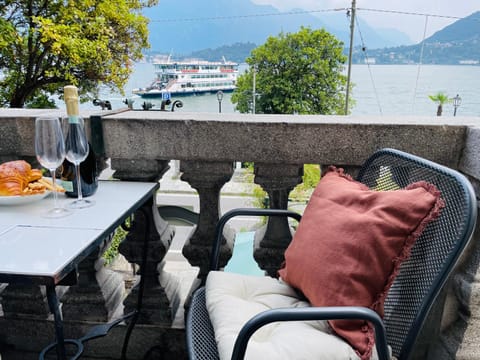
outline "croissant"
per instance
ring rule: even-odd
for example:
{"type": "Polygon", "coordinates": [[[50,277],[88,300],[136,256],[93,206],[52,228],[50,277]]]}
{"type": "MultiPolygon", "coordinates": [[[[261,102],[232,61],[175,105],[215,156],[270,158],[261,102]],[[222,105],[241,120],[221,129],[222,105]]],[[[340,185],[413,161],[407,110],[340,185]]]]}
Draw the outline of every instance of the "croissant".
{"type": "Polygon", "coordinates": [[[0,196],[7,196],[24,195],[23,191],[28,185],[31,182],[42,178],[42,174],[40,170],[31,168],[30,164],[22,160],[12,161],[4,163],[0,165],[0,196]]]}

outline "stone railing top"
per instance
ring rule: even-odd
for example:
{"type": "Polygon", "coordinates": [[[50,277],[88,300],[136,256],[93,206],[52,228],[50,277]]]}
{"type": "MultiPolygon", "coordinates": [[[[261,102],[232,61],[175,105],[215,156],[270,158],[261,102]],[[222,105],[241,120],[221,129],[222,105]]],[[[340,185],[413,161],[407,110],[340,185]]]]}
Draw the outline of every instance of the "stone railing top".
{"type": "Polygon", "coordinates": [[[415,125],[417,124],[426,125],[469,126],[479,125],[479,117],[425,116],[391,116],[365,115],[361,116],[317,115],[284,115],[262,114],[218,113],[207,113],[185,112],[179,111],[175,112],[163,111],[145,111],[135,110],[133,111],[120,111],[108,117],[119,119],[156,120],[199,121],[226,122],[271,123],[319,123],[374,124],[384,124],[392,123],[400,125],[415,125]]]}
{"type": "Polygon", "coordinates": [[[458,166],[465,138],[466,128],[478,123],[478,118],[428,117],[331,116],[227,114],[145,111],[128,111],[106,116],[103,122],[106,139],[105,145],[107,154],[114,158],[171,159],[201,161],[254,161],[258,162],[299,164],[303,163],[340,164],[360,165],[376,148],[393,147],[422,156],[454,168],[458,166]]]}
{"type": "MultiPolygon", "coordinates": [[[[380,116],[376,115],[368,116],[364,115],[360,116],[312,115],[275,115],[263,114],[217,113],[208,113],[156,111],[150,111],[130,110],[126,108],[114,110],[81,110],[82,115],[85,117],[97,115],[115,119],[154,120],[201,121],[223,122],[274,123],[294,123],[323,124],[327,123],[332,124],[338,123],[345,124],[385,124],[408,125],[428,125],[437,126],[441,125],[452,126],[480,126],[479,118],[459,116],[455,117],[449,116],[397,116],[380,116]]],[[[40,116],[66,116],[65,110],[61,109],[32,109],[0,108],[0,119],[5,118],[34,118],[40,116]]]]}
{"type": "MultiPolygon", "coordinates": [[[[413,153],[454,168],[459,168],[466,140],[475,143],[479,117],[355,116],[271,115],[200,113],[128,110],[127,108],[114,111],[81,111],[85,118],[94,114],[102,116],[106,156],[115,159],[146,161],[171,159],[197,161],[249,161],[284,164],[318,163],[322,164],[353,165],[361,164],[377,148],[392,147],[413,153]]],[[[0,118],[2,129],[0,133],[0,156],[6,157],[16,154],[23,156],[34,156],[33,141],[34,128],[32,122],[36,116],[44,115],[65,116],[64,110],[38,109],[0,109],[0,118]]]]}

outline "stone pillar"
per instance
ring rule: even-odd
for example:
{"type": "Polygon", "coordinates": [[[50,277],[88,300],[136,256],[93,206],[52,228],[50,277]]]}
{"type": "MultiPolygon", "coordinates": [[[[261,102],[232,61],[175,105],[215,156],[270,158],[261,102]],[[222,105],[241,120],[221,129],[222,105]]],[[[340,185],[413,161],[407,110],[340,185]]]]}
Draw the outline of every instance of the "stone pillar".
{"type": "Polygon", "coordinates": [[[83,261],[78,268],[78,282],[76,286],[71,286],[63,296],[61,300],[63,317],[67,320],[82,320],[100,322],[104,322],[109,321],[116,310],[122,303],[125,291],[125,287],[121,275],[105,268],[104,261],[101,256],[110,244],[112,237],[108,237],[101,246],[83,261]]]}
{"type": "MultiPolygon", "coordinates": [[[[169,301],[165,292],[159,281],[158,267],[166,254],[173,238],[174,234],[173,229],[159,216],[155,200],[153,198],[134,214],[133,226],[130,230],[126,238],[119,246],[119,250],[130,263],[140,264],[140,268],[137,274],[145,273],[144,284],[144,291],[142,303],[142,310],[138,322],[146,324],[151,324],[170,323],[172,319],[172,315],[169,301]],[[145,236],[147,236],[148,257],[145,264],[142,264],[145,236]],[[148,220],[150,225],[148,233],[146,233],[146,223],[148,220]]],[[[124,313],[128,313],[135,309],[138,303],[138,293],[140,290],[140,277],[123,303],[125,306],[124,313]]]]}
{"type": "MultiPolygon", "coordinates": [[[[183,250],[183,254],[188,260],[192,266],[198,266],[200,269],[198,277],[204,281],[207,274],[210,262],[211,249],[215,234],[215,227],[220,215],[220,191],[224,184],[229,181],[233,174],[233,162],[201,162],[181,161],[181,167],[182,175],[181,179],[188,182],[193,188],[197,190],[199,196],[200,212],[197,226],[193,229],[184,246],[183,250]]],[[[228,261],[232,254],[233,242],[234,240],[231,234],[225,236],[230,231],[226,227],[224,242],[221,248],[220,261],[220,266],[223,267],[228,261]]]]}
{"type": "MultiPolygon", "coordinates": [[[[158,267],[168,250],[174,235],[174,229],[159,216],[155,197],[145,204],[140,210],[135,212],[131,229],[126,238],[119,246],[119,251],[129,262],[143,266],[137,274],[145,272],[144,287],[144,294],[142,300],[142,310],[137,323],[152,324],[171,323],[172,316],[169,302],[166,293],[159,281],[158,267]],[[145,236],[147,237],[148,257],[145,264],[142,264],[145,236]],[[147,218],[150,225],[148,235],[146,231],[146,224],[147,218]]],[[[169,169],[168,160],[160,160],[154,161],[146,159],[111,159],[111,167],[115,170],[114,177],[122,180],[139,181],[158,181],[165,172],[169,169]]],[[[139,278],[124,302],[124,313],[129,313],[138,306],[139,278]]]]}
{"type": "MultiPolygon", "coordinates": [[[[268,275],[276,277],[277,271],[284,260],[284,252],[292,238],[292,232],[289,225],[289,220],[285,217],[269,217],[267,225],[258,230],[255,235],[255,243],[254,258],[262,269],[266,271],[268,275]]],[[[265,164],[255,163],[254,167],[255,179],[255,183],[259,184],[268,194],[271,209],[287,209],[288,205],[288,198],[289,194],[294,187],[302,181],[303,169],[303,165],[293,164],[265,164]]]]}

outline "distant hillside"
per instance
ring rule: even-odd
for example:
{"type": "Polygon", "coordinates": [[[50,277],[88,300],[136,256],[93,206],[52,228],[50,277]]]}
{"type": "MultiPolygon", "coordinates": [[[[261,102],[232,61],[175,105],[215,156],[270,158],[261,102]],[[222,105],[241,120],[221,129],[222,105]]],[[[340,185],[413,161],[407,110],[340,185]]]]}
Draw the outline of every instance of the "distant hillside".
{"type": "MultiPolygon", "coordinates": [[[[349,20],[344,12],[309,13],[301,10],[291,12],[287,15],[281,13],[271,6],[257,5],[247,0],[210,0],[206,2],[195,0],[161,0],[157,6],[145,9],[144,13],[151,21],[149,25],[151,49],[152,52],[170,53],[175,57],[208,48],[212,49],[237,43],[254,43],[259,45],[264,43],[268,36],[277,36],[281,31],[288,32],[297,32],[301,25],[313,28],[324,28],[336,36],[347,45],[349,38],[349,20]]],[[[371,49],[410,43],[407,37],[399,32],[374,30],[359,18],[359,23],[371,49]]]]}
{"type": "Polygon", "coordinates": [[[232,45],[227,45],[223,46],[213,49],[209,48],[203,50],[195,51],[187,56],[190,57],[202,59],[210,61],[220,61],[224,57],[226,60],[241,63],[245,62],[245,60],[250,54],[253,49],[257,47],[257,45],[249,42],[250,43],[236,43],[232,45]]]}
{"type": "Polygon", "coordinates": [[[353,63],[364,63],[366,53],[370,62],[370,63],[383,64],[414,64],[419,63],[423,45],[423,53],[422,64],[441,64],[450,65],[457,64],[480,65],[480,11],[479,11],[452,24],[437,32],[419,44],[408,46],[394,47],[377,50],[366,49],[365,53],[359,46],[354,49],[353,63]]]}
{"type": "Polygon", "coordinates": [[[435,43],[433,42],[442,43],[449,42],[476,41],[480,40],[480,11],[475,13],[474,13],[469,16],[457,21],[454,23],[437,32],[425,41],[428,43],[435,43]]]}

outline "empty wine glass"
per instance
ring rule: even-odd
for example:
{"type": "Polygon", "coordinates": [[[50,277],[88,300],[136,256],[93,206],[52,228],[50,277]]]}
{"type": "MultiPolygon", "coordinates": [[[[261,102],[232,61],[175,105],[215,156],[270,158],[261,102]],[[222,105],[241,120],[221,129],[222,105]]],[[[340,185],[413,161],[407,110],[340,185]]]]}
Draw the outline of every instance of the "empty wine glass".
{"type": "Polygon", "coordinates": [[[41,165],[49,170],[52,176],[54,203],[54,207],[47,212],[44,216],[55,218],[66,216],[72,213],[71,210],[58,206],[56,183],[56,169],[61,165],[65,158],[65,150],[64,139],[60,121],[59,118],[51,117],[40,117],[35,120],[35,149],[37,159],[41,165]]]}
{"type": "Polygon", "coordinates": [[[78,196],[77,200],[73,201],[69,206],[73,208],[84,208],[92,206],[95,202],[92,200],[84,199],[82,193],[80,167],[80,163],[86,159],[89,151],[89,146],[85,131],[84,122],[81,117],[77,117],[74,122],[70,121],[68,123],[68,128],[65,142],[66,150],[66,159],[75,165],[77,192],[78,196]]]}

